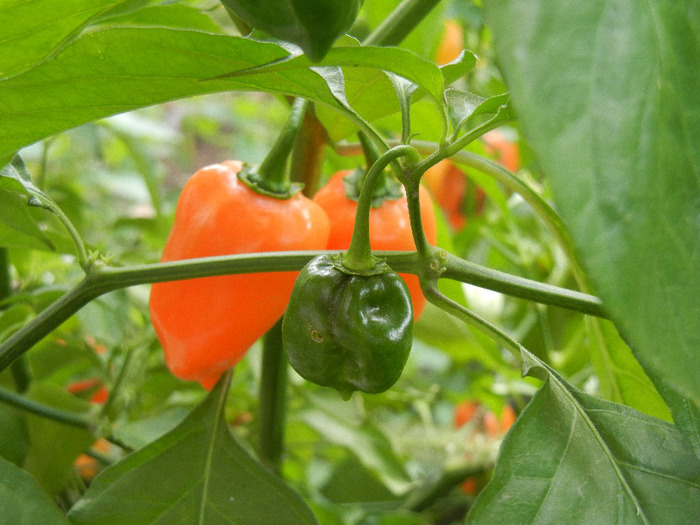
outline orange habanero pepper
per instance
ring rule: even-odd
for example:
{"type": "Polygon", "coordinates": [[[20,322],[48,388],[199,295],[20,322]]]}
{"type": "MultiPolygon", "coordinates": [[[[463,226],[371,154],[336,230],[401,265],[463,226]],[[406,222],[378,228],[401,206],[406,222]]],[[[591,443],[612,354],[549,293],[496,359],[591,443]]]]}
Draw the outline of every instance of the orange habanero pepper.
{"type": "MultiPolygon", "coordinates": [[[[285,311],[298,272],[271,272],[267,273],[227,275],[158,283],[152,286],[150,309],[153,324],[164,350],[166,362],[172,373],[179,378],[198,381],[207,389],[212,388],[221,374],[241,360],[248,348],[268,330],[285,311]]],[[[242,162],[227,161],[200,170],[192,176],[183,189],[176,208],[174,224],[164,249],[162,262],[220,255],[263,252],[325,249],[329,233],[328,217],[322,208],[299,192],[286,200],[258,194],[238,179],[237,174],[242,168],[242,162]]]]}

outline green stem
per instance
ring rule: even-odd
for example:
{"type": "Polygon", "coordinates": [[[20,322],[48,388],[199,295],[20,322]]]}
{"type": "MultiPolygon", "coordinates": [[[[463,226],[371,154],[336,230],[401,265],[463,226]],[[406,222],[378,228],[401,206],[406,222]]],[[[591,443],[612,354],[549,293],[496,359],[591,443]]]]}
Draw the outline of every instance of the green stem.
{"type": "Polygon", "coordinates": [[[239,178],[254,190],[267,195],[279,198],[287,198],[300,189],[292,185],[287,168],[288,160],[296,139],[305,117],[309,102],[301,98],[296,98],[292,106],[290,116],[262,164],[256,168],[251,169],[247,167],[239,174],[239,178]]]}
{"type": "MultiPolygon", "coordinates": [[[[492,177],[511,191],[518,194],[528,203],[547,226],[567,255],[573,276],[579,288],[586,293],[590,291],[585,275],[573,250],[572,244],[567,229],[558,213],[536,192],[512,173],[499,164],[474,153],[460,150],[451,157],[454,162],[474,168],[492,177]]],[[[436,151],[439,147],[436,143],[417,141],[413,141],[412,145],[421,153],[426,154],[436,151]]]]}
{"type": "Polygon", "coordinates": [[[29,190],[32,196],[28,204],[39,206],[50,211],[56,215],[68,232],[76,248],[77,252],[78,261],[81,267],[87,271],[91,263],[90,257],[88,255],[87,250],[81,236],[73,224],[61,208],[42,192],[37,190],[29,190]]]}
{"type": "Polygon", "coordinates": [[[486,320],[445,296],[439,291],[434,281],[428,283],[422,287],[425,297],[432,303],[461,320],[484,333],[497,343],[512,353],[518,360],[522,360],[522,348],[520,344],[495,326],[486,320]]]}
{"type": "Polygon", "coordinates": [[[0,247],[0,302],[4,299],[10,297],[12,291],[10,269],[9,250],[5,247],[0,247]]]}
{"type": "Polygon", "coordinates": [[[318,189],[325,151],[326,141],[326,135],[325,130],[313,111],[311,104],[306,112],[303,122],[295,143],[290,166],[290,180],[304,184],[303,193],[308,197],[314,195],[318,189]]]}
{"type": "Polygon", "coordinates": [[[16,393],[0,388],[0,401],[40,416],[47,418],[72,426],[85,429],[92,429],[92,422],[87,418],[81,415],[74,413],[65,411],[36,402],[16,393]]]}
{"type": "Polygon", "coordinates": [[[370,242],[369,217],[374,187],[379,177],[390,163],[401,157],[408,156],[413,159],[419,158],[415,149],[410,146],[403,145],[394,147],[379,158],[370,168],[364,180],[356,211],[354,228],[349,249],[342,259],[343,265],[350,270],[360,272],[373,269],[376,265],[376,261],[372,256],[370,242]]]}
{"type": "Polygon", "coordinates": [[[441,0],[403,0],[394,10],[364,41],[362,45],[391,46],[398,45],[425,17],[441,0]]]}
{"type": "MultiPolygon", "coordinates": [[[[0,247],[0,305],[4,303],[3,300],[10,298],[12,294],[12,287],[10,269],[9,250],[5,247],[0,247]]],[[[14,361],[11,367],[11,373],[17,392],[22,393],[28,389],[31,381],[31,374],[26,360],[23,355],[21,358],[14,361]]],[[[0,311],[4,309],[0,306],[0,311]]]]}
{"type": "Polygon", "coordinates": [[[282,467],[287,389],[287,361],[282,342],[282,318],[266,334],[263,343],[262,374],[259,393],[259,456],[262,463],[266,465],[276,474],[281,475],[282,467]]]}
{"type": "Polygon", "coordinates": [[[604,309],[601,301],[596,297],[580,292],[562,288],[483,267],[459,258],[451,254],[447,254],[444,264],[444,270],[439,277],[452,279],[513,296],[527,299],[539,303],[562,307],[598,317],[607,318],[608,314],[604,309]]]}
{"type": "MultiPolygon", "coordinates": [[[[240,273],[259,273],[277,271],[298,271],[313,258],[321,254],[332,255],[337,251],[318,251],[274,252],[242,254],[177,261],[120,268],[104,266],[100,263],[92,266],[83,280],[40,313],[28,323],[0,344],[0,372],[11,363],[90,301],[103,294],[117,289],[144,284],[240,273]]],[[[448,262],[443,268],[438,267],[436,272],[454,279],[493,289],[518,297],[540,301],[547,304],[555,304],[592,315],[605,316],[600,301],[595,297],[516,277],[449,257],[445,251],[442,258],[448,262]]],[[[414,252],[376,252],[397,272],[422,274],[425,258],[414,252]]],[[[436,260],[432,259],[427,263],[432,266],[436,260]]]]}

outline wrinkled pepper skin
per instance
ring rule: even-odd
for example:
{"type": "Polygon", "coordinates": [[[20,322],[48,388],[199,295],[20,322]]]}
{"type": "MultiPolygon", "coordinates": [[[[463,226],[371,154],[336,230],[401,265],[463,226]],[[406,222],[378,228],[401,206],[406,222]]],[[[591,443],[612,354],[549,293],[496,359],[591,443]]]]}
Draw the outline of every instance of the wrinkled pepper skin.
{"type": "MultiPolygon", "coordinates": [[[[182,379],[199,381],[207,390],[214,386],[221,374],[241,360],[248,348],[270,328],[285,311],[298,272],[272,272],[267,273],[227,275],[153,284],[150,298],[150,311],[153,324],[164,351],[167,365],[173,374],[182,379]]],[[[162,262],[211,256],[258,252],[325,249],[329,234],[328,218],[320,207],[299,193],[288,199],[278,199],[258,194],[240,181],[236,175],[242,166],[240,162],[228,161],[199,170],[192,176],[183,189],[176,208],[174,223],[162,255],[162,262]]]]}
{"type": "Polygon", "coordinates": [[[301,47],[311,61],[317,62],[323,58],[330,49],[335,41],[351,27],[357,16],[362,5],[362,0],[221,0],[224,6],[251,27],[261,30],[276,38],[293,43],[301,47]]]}
{"type": "Polygon", "coordinates": [[[355,390],[373,394],[384,392],[399,379],[409,355],[413,338],[413,310],[407,287],[402,278],[382,262],[381,273],[370,275],[350,274],[343,270],[339,255],[321,255],[309,262],[301,272],[296,283],[283,321],[282,332],[285,350],[292,366],[302,377],[316,384],[336,388],[345,399],[355,390]]]}
{"type": "MultiPolygon", "coordinates": [[[[412,251],[416,249],[411,229],[405,192],[401,198],[384,200],[380,207],[370,209],[370,244],[373,251],[412,251]]],[[[354,226],[357,202],[347,196],[344,179],[352,170],[336,172],[312,199],[328,213],[331,226],[328,249],[335,250],[344,250],[349,248],[354,226]]],[[[430,244],[435,245],[437,241],[437,226],[433,202],[428,191],[421,186],[420,192],[421,215],[426,238],[430,244]]],[[[427,301],[422,292],[418,276],[410,274],[400,274],[407,284],[411,295],[416,320],[423,314],[427,301]]]]}

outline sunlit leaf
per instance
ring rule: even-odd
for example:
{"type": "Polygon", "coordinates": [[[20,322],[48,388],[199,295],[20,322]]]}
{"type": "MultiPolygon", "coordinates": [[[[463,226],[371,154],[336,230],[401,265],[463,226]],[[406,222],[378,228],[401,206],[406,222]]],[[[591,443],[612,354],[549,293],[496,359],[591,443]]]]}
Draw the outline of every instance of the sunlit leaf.
{"type": "Polygon", "coordinates": [[[20,0],[6,0],[0,10],[0,25],[3,29],[0,44],[0,78],[7,78],[15,75],[54,55],[96,17],[102,12],[125,2],[124,0],[71,0],[60,2],[49,0],[35,0],[31,2],[20,0]]]}

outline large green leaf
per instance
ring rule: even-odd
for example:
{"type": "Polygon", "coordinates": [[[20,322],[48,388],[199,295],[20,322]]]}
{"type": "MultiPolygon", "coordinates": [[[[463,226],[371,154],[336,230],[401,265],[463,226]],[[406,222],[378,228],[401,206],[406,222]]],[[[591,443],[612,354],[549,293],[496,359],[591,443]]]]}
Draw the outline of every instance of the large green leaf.
{"type": "Polygon", "coordinates": [[[696,69],[700,59],[700,3],[694,0],[666,0],[566,3],[543,0],[524,2],[508,0],[486,2],[488,20],[493,28],[497,53],[524,131],[552,185],[556,201],[595,288],[621,332],[692,442],[698,440],[698,431],[681,416],[681,412],[700,415],[700,244],[700,78],[696,69]]]}
{"type": "Polygon", "coordinates": [[[182,423],[159,439],[105,470],[97,476],[83,498],[69,511],[69,519],[73,524],[120,525],[126,524],[211,525],[217,524],[276,525],[311,525],[317,522],[301,498],[282,481],[249,455],[232,434],[225,417],[225,402],[227,397],[228,381],[222,379],[207,397],[182,423]]]}
{"type": "Polygon", "coordinates": [[[68,525],[68,522],[49,497],[29,474],[4,459],[0,457],[0,507],[2,511],[0,522],[7,525],[26,524],[59,525],[68,525]]]}
{"type": "Polygon", "coordinates": [[[51,0],[36,0],[29,2],[22,0],[5,0],[0,9],[0,25],[3,36],[0,42],[0,78],[10,77],[52,56],[94,18],[114,7],[123,4],[126,0],[69,0],[58,2],[51,0]]]}
{"type": "Polygon", "coordinates": [[[544,380],[544,384],[521,415],[505,440],[493,479],[480,495],[469,515],[467,523],[492,525],[507,524],[563,523],[571,525],[691,524],[700,516],[700,460],[695,457],[680,433],[673,425],[620,405],[591,396],[575,388],[531,354],[523,350],[524,372],[544,380]]]}
{"type": "MultiPolygon", "coordinates": [[[[289,59],[288,51],[277,45],[243,38],[179,29],[151,27],[107,27],[86,32],[54,57],[15,77],[0,81],[0,111],[5,117],[0,131],[0,158],[6,158],[11,152],[54,133],[114,114],[193,95],[233,90],[263,91],[304,97],[350,114],[347,109],[333,94],[324,80],[304,57],[289,59]]],[[[334,49],[320,65],[325,66],[351,65],[365,69],[382,68],[414,81],[435,99],[440,97],[445,78],[439,68],[409,52],[398,49],[350,47],[334,49]]],[[[386,80],[383,85],[393,99],[395,94],[386,80]]]]}
{"type": "Polygon", "coordinates": [[[131,28],[115,27],[86,33],[53,58],[20,75],[0,82],[0,112],[3,116],[3,124],[0,128],[0,156],[54,133],[103,117],[183,97],[232,89],[259,90],[294,94],[337,105],[324,80],[310,69],[258,76],[248,76],[241,80],[204,81],[214,76],[286,57],[287,51],[276,45],[239,38],[185,30],[161,28],[131,28]]]}

